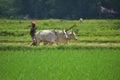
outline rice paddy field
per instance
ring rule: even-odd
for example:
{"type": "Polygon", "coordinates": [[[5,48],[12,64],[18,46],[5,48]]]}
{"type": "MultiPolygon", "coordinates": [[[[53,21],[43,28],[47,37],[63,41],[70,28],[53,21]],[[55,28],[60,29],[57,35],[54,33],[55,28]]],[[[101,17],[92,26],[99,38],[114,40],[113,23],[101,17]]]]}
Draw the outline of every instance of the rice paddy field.
{"type": "Polygon", "coordinates": [[[80,24],[79,21],[75,20],[67,20],[51,19],[49,20],[34,20],[37,24],[37,31],[45,29],[66,29],[73,25],[74,24],[76,24],[76,28],[75,26],[71,31],[73,30],[76,32],[78,39],[77,41],[72,40],[69,45],[52,45],[54,46],[47,45],[33,46],[29,46],[30,41],[31,43],[31,37],[30,39],[29,32],[30,24],[32,20],[0,20],[0,80],[120,80],[120,27],[120,20],[84,20],[84,24],[80,24]],[[88,45],[88,43],[90,44],[92,45],[88,45]],[[100,45],[103,44],[105,45],[100,45]]]}
{"type": "Polygon", "coordinates": [[[77,42],[120,42],[120,20],[84,20],[84,23],[82,24],[77,20],[67,20],[51,19],[49,20],[0,20],[0,42],[30,42],[31,40],[29,33],[31,22],[31,21],[35,21],[36,23],[37,31],[47,29],[55,29],[59,30],[62,29],[66,29],[75,24],[76,25],[72,30],[76,32],[78,38],[77,42]]]}

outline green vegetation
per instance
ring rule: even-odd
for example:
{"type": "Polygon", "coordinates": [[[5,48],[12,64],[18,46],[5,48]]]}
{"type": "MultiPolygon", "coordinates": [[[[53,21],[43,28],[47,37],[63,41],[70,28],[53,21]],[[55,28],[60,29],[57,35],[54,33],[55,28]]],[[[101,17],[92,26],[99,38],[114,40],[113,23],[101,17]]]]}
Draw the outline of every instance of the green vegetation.
{"type": "Polygon", "coordinates": [[[120,54],[119,56],[120,51],[120,47],[115,48],[115,47],[93,47],[73,46],[45,46],[34,47],[16,46],[4,46],[4,44],[2,48],[0,45],[0,80],[119,80],[120,78],[119,74],[120,74],[119,70],[120,62],[120,58],[119,60],[120,54]]]}
{"type": "Polygon", "coordinates": [[[52,18],[57,19],[79,19],[80,17],[90,19],[96,19],[100,18],[105,19],[120,19],[120,1],[118,0],[83,0],[69,0],[69,2],[66,0],[0,0],[0,18],[18,19],[48,19],[52,18]]]}
{"type": "Polygon", "coordinates": [[[34,20],[37,24],[37,31],[45,29],[66,29],[73,25],[74,23],[77,26],[72,29],[76,32],[78,39],[77,41],[71,41],[69,45],[58,45],[60,46],[55,45],[51,46],[47,45],[46,46],[42,45],[38,46],[29,46],[31,39],[29,34],[29,30],[30,26],[32,20],[0,20],[0,73],[0,80],[119,80],[120,78],[119,73],[120,75],[120,67],[119,69],[120,63],[120,58],[119,60],[120,54],[120,46],[111,46],[113,45],[106,46],[102,46],[80,45],[76,45],[77,43],[84,42],[98,42],[100,43],[105,42],[109,42],[120,43],[120,29],[119,24],[120,26],[120,20],[84,20],[84,24],[80,24],[79,21],[75,20],[67,20],[52,19],[48,20],[34,20]]]}
{"type": "MultiPolygon", "coordinates": [[[[68,28],[74,24],[76,24],[76,27],[71,30],[74,30],[76,32],[78,39],[76,42],[120,42],[120,29],[119,24],[120,26],[120,20],[84,20],[84,23],[82,24],[78,23],[80,22],[76,20],[63,20],[55,19],[57,20],[51,19],[49,20],[35,20],[35,21],[37,24],[37,31],[45,29],[66,29],[68,28]]],[[[29,35],[29,31],[30,25],[32,20],[0,20],[0,42],[30,42],[31,40],[29,35]]]]}

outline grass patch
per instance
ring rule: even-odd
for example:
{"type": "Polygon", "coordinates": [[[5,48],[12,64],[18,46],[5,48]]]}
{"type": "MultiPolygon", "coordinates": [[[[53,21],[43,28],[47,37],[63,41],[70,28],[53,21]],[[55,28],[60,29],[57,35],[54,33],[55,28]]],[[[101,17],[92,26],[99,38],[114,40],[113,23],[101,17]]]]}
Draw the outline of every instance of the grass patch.
{"type": "MultiPolygon", "coordinates": [[[[111,42],[120,42],[120,32],[119,30],[120,20],[84,20],[84,23],[82,24],[78,23],[80,22],[76,20],[64,20],[54,19],[51,19],[47,20],[35,20],[37,28],[37,31],[47,29],[66,29],[74,24],[76,24],[76,27],[75,27],[70,31],[74,30],[76,32],[78,39],[79,43],[80,41],[84,42],[88,41],[88,42],[93,40],[94,43],[94,41],[97,42],[108,42],[106,41],[111,42]]],[[[18,42],[25,41],[29,41],[27,42],[31,41],[31,39],[29,33],[30,25],[32,20],[0,20],[0,42],[5,42],[3,41],[7,42],[11,41],[15,42],[14,41],[18,42]]]]}
{"type": "Polygon", "coordinates": [[[69,46],[61,47],[63,46],[53,47],[37,47],[39,48],[32,47],[28,47],[16,46],[18,47],[13,46],[2,46],[4,47],[0,47],[0,64],[1,62],[0,69],[0,79],[3,80],[31,80],[29,79],[38,80],[36,79],[45,80],[88,80],[116,80],[120,79],[119,65],[120,61],[119,57],[120,57],[119,52],[120,54],[120,49],[114,47],[110,48],[106,47],[85,47],[75,46],[78,48],[74,48],[71,46],[67,47],[69,46]]]}
{"type": "MultiPolygon", "coordinates": [[[[119,60],[120,54],[120,47],[118,46],[96,46],[76,45],[71,45],[47,46],[28,46],[22,45],[16,42],[30,42],[31,40],[29,33],[30,24],[32,20],[0,20],[0,42],[14,42],[14,44],[0,44],[0,80],[119,80],[120,78],[119,73],[120,75],[120,67],[119,69],[120,63],[120,58],[119,60]]],[[[76,24],[76,26],[73,30],[77,33],[78,41],[75,42],[116,42],[120,43],[120,32],[119,30],[120,20],[84,20],[84,24],[80,24],[79,21],[75,20],[67,20],[51,19],[49,20],[34,20],[37,24],[37,31],[44,29],[65,29],[74,24],[76,24]]],[[[71,42],[74,43],[74,41],[71,42]]]]}
{"type": "Polygon", "coordinates": [[[98,49],[96,48],[101,49],[120,49],[120,46],[91,46],[87,45],[89,46],[81,45],[66,45],[62,46],[64,45],[54,46],[48,46],[50,45],[43,46],[45,45],[37,46],[30,46],[16,45],[5,45],[1,44],[0,49],[0,50],[4,50],[2,51],[7,50],[18,50],[16,51],[21,50],[27,51],[25,50],[74,50],[87,49],[98,49]]]}

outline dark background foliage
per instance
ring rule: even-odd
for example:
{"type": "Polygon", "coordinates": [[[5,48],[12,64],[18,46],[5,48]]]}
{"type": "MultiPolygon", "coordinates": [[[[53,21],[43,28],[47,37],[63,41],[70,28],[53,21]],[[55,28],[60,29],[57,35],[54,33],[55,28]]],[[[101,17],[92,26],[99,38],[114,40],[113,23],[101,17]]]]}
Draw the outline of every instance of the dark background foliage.
{"type": "Polygon", "coordinates": [[[90,19],[96,19],[100,18],[105,19],[111,18],[109,19],[119,19],[120,17],[120,0],[0,0],[0,18],[4,18],[17,19],[21,18],[26,19],[47,19],[51,18],[66,19],[79,19],[81,17],[85,19],[85,18],[90,19]]]}

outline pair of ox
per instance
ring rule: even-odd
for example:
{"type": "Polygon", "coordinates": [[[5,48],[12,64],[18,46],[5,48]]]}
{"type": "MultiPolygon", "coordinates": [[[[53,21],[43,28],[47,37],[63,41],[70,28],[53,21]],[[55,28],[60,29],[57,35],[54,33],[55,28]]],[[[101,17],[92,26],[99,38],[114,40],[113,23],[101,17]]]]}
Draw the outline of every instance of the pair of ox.
{"type": "Polygon", "coordinates": [[[50,44],[50,45],[54,44],[54,43],[58,45],[58,44],[62,43],[67,44],[70,42],[68,41],[72,39],[77,40],[76,34],[73,32],[68,32],[64,30],[42,30],[36,33],[35,34],[35,45],[39,45],[42,41],[44,44],[50,44]]]}

